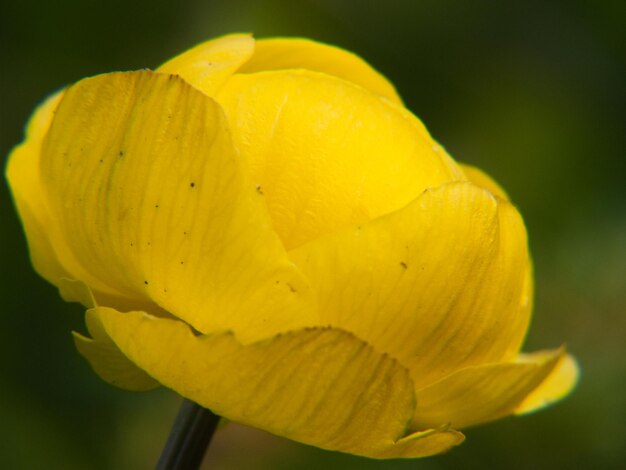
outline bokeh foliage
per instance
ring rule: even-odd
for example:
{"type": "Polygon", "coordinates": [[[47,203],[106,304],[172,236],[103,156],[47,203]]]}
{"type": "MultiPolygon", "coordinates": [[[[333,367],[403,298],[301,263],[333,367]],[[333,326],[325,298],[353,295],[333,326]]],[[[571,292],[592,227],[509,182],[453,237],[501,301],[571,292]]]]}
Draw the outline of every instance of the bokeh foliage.
{"type": "MultiPolygon", "coordinates": [[[[22,137],[22,128],[33,107],[50,92],[83,77],[107,71],[152,67],[197,42],[228,32],[249,31],[259,36],[298,35],[333,43],[360,53],[393,80],[407,104],[457,159],[485,168],[505,186],[526,219],[536,266],[537,302],[527,350],[556,346],[564,341],[580,360],[583,372],[581,385],[569,399],[551,409],[522,419],[513,418],[467,431],[468,441],[447,455],[426,460],[377,462],[318,450],[233,425],[218,435],[211,457],[213,468],[236,469],[293,468],[426,469],[489,468],[618,468],[626,459],[626,270],[626,59],[626,5],[616,0],[587,1],[387,0],[275,0],[153,1],[3,0],[0,5],[0,154],[3,158],[22,137]]],[[[147,469],[153,466],[174,415],[178,399],[166,390],[141,395],[118,391],[101,382],[75,352],[69,331],[84,331],[81,307],[62,303],[55,290],[32,272],[24,239],[5,184],[0,186],[0,287],[2,322],[0,333],[0,453],[4,468],[147,469]]]]}

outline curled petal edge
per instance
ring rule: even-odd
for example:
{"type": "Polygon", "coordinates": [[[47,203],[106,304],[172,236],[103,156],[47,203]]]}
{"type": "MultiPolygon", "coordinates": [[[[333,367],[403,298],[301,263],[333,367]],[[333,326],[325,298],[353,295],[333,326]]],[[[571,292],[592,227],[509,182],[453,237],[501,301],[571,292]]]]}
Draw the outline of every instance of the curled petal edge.
{"type": "Polygon", "coordinates": [[[418,403],[412,425],[415,428],[435,426],[439,423],[449,423],[456,428],[464,428],[488,422],[509,415],[531,410],[540,406],[544,406],[566,395],[573,387],[576,381],[566,374],[566,380],[562,380],[563,372],[574,359],[567,355],[564,348],[519,355],[515,361],[480,365],[462,369],[434,383],[416,391],[416,395],[418,403]]]}
{"type": "MultiPolygon", "coordinates": [[[[177,320],[158,318],[140,311],[121,313],[110,308],[98,307],[87,312],[87,322],[96,334],[105,333],[123,354],[163,385],[231,420],[263,429],[278,435],[322,448],[375,458],[408,458],[423,457],[444,452],[463,441],[463,434],[445,427],[407,434],[407,425],[415,405],[412,383],[405,368],[386,355],[382,355],[350,333],[332,328],[310,328],[293,331],[251,344],[243,345],[229,332],[198,336],[185,324],[177,320]]],[[[86,354],[88,359],[98,372],[95,362],[104,358],[86,354]]]]}
{"type": "Polygon", "coordinates": [[[580,378],[580,369],[576,360],[572,355],[562,355],[552,371],[539,386],[528,395],[517,407],[514,412],[517,415],[529,414],[540,410],[562,399],[574,390],[580,378]]]}

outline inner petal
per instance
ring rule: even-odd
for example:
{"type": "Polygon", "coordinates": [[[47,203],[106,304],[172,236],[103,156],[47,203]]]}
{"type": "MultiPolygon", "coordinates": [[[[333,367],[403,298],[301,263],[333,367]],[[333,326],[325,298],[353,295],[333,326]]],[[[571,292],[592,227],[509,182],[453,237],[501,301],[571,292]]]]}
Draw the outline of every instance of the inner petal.
{"type": "Polygon", "coordinates": [[[340,228],[365,222],[404,206],[428,187],[463,178],[463,173],[430,137],[419,120],[402,108],[354,84],[320,73],[302,70],[286,70],[232,76],[217,97],[227,115],[234,139],[259,193],[264,195],[275,229],[288,250],[340,228]]]}

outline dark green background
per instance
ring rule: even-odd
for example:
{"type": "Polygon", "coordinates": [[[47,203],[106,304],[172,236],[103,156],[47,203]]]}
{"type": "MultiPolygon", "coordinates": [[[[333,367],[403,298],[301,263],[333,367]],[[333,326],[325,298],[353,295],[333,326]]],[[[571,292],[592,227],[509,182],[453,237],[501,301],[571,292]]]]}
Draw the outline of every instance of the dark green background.
{"type": "MultiPolygon", "coordinates": [[[[389,0],[379,1],[287,0],[173,1],[2,0],[0,8],[1,86],[0,154],[4,157],[22,137],[23,124],[36,104],[52,91],[85,76],[108,71],[152,67],[195,43],[227,32],[250,31],[261,37],[277,35],[307,36],[355,50],[384,72],[397,86],[408,105],[457,159],[483,167],[505,186],[525,217],[536,264],[537,302],[527,350],[557,346],[564,341],[581,362],[582,383],[569,399],[546,411],[523,418],[512,418],[468,431],[466,443],[444,456],[415,461],[373,461],[318,450],[235,426],[218,435],[212,454],[214,468],[437,469],[482,468],[533,469],[574,468],[615,468],[626,459],[626,241],[625,89],[626,15],[623,1],[515,1],[389,0]]],[[[0,467],[12,469],[149,469],[154,464],[178,403],[169,391],[137,394],[116,390],[100,381],[74,350],[69,331],[83,328],[81,308],[63,303],[55,291],[31,270],[23,236],[5,184],[0,193],[1,303],[0,362],[0,467]]]]}

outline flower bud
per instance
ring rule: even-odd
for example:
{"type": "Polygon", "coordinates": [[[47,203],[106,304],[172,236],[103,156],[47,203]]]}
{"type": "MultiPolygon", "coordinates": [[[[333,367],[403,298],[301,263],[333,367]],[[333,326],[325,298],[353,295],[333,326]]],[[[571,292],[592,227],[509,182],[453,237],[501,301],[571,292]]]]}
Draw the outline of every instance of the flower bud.
{"type": "Polygon", "coordinates": [[[443,452],[465,439],[458,429],[539,408],[563,397],[577,382],[576,363],[562,348],[530,354],[519,353],[532,311],[532,275],[524,223],[504,191],[481,170],[455,162],[406,108],[391,84],[359,57],[341,49],[302,39],[254,40],[248,35],[231,35],[203,43],[151,71],[112,73],[85,79],[50,97],[32,116],[24,142],[11,153],[6,174],[26,233],[35,270],[59,288],[64,299],[84,303],[89,337],[75,332],[76,346],[103,379],[127,390],[146,390],[161,384],[225,417],[312,445],[377,458],[420,457],[443,452]]]}

